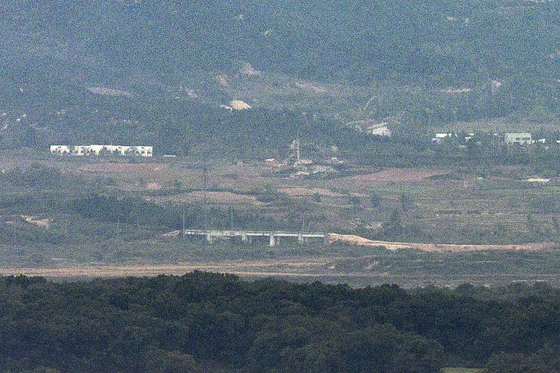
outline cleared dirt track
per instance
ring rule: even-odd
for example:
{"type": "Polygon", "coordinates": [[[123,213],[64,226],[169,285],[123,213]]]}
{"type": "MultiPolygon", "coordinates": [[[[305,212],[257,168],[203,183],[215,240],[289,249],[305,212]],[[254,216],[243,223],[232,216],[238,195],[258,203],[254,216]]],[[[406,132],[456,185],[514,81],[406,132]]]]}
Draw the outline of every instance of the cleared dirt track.
{"type": "Polygon", "coordinates": [[[475,251],[498,250],[548,250],[558,248],[559,244],[550,242],[540,243],[530,243],[511,245],[479,245],[457,244],[412,243],[400,242],[377,241],[366,239],[362,237],[353,235],[343,235],[330,233],[327,238],[330,243],[339,242],[353,245],[372,246],[382,246],[390,250],[394,250],[410,248],[418,249],[422,251],[435,252],[456,252],[475,251]]]}

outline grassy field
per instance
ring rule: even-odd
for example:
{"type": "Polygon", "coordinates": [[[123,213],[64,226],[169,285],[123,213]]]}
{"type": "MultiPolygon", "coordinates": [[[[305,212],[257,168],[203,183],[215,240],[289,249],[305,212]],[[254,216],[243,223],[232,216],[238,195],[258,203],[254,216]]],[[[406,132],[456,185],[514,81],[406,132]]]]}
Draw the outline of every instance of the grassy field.
{"type": "Polygon", "coordinates": [[[240,227],[249,216],[265,230],[286,229],[355,234],[388,241],[478,244],[518,244],[536,242],[556,242],[560,240],[560,189],[553,181],[544,185],[535,185],[524,180],[531,176],[523,168],[445,169],[379,169],[347,164],[342,172],[327,178],[296,178],[278,175],[277,169],[262,162],[240,164],[226,161],[208,163],[206,174],[199,160],[186,158],[137,160],[98,158],[52,157],[42,154],[1,154],[0,166],[4,173],[0,179],[0,266],[6,268],[66,268],[78,265],[124,265],[265,260],[280,261],[298,258],[311,264],[316,257],[326,262],[323,268],[311,265],[302,272],[289,270],[289,276],[341,279],[359,285],[390,281],[409,284],[477,282],[481,284],[514,280],[538,281],[543,279],[557,282],[557,253],[498,253],[483,257],[476,253],[426,253],[414,255],[407,251],[389,252],[367,247],[342,245],[314,246],[282,245],[273,249],[267,246],[237,246],[226,241],[211,245],[166,237],[165,233],[180,228],[180,217],[184,206],[199,207],[193,218],[201,224],[204,208],[214,212],[207,217],[207,225],[212,228],[220,222],[230,228],[240,227]],[[143,222],[92,219],[78,214],[70,208],[73,201],[93,194],[147,201],[162,207],[166,213],[177,216],[177,226],[166,226],[155,222],[157,217],[146,217],[143,222]]]}
{"type": "MultiPolygon", "coordinates": [[[[529,175],[524,175],[522,169],[510,170],[500,169],[486,170],[483,177],[478,170],[448,169],[373,169],[348,167],[345,172],[329,179],[298,179],[276,176],[274,170],[262,163],[232,165],[225,162],[210,164],[205,177],[200,164],[194,159],[182,159],[170,162],[155,159],[145,163],[68,158],[37,158],[31,161],[78,176],[81,190],[134,196],[165,205],[206,202],[208,206],[226,210],[232,208],[271,216],[278,220],[307,221],[307,229],[325,231],[368,230],[375,235],[375,228],[386,222],[394,211],[399,211],[402,227],[411,227],[408,241],[423,240],[444,243],[518,243],[539,240],[555,240],[559,234],[556,219],[560,218],[559,188],[555,185],[534,185],[524,181],[529,175]],[[266,191],[276,191],[271,200],[259,200],[258,196],[266,191]],[[205,179],[206,193],[203,192],[205,179]]],[[[4,169],[29,166],[30,161],[5,157],[0,165],[4,169]]]]}

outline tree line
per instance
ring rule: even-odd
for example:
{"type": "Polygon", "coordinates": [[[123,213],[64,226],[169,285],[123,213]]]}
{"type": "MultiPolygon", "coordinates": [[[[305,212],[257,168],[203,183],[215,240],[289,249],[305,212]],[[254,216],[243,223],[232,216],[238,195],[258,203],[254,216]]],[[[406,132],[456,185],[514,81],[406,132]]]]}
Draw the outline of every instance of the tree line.
{"type": "Polygon", "coordinates": [[[0,320],[3,326],[0,330],[0,367],[1,371],[48,372],[177,372],[228,371],[259,372],[267,371],[288,372],[437,372],[444,366],[475,366],[491,372],[556,372],[559,365],[560,291],[540,282],[534,285],[515,284],[497,289],[464,285],[453,290],[431,287],[407,290],[391,285],[353,289],[345,285],[327,285],[319,282],[299,284],[271,279],[244,281],[234,275],[194,272],[179,276],[159,276],[151,278],[126,278],[57,283],[39,277],[11,276],[0,278],[0,320]]]}

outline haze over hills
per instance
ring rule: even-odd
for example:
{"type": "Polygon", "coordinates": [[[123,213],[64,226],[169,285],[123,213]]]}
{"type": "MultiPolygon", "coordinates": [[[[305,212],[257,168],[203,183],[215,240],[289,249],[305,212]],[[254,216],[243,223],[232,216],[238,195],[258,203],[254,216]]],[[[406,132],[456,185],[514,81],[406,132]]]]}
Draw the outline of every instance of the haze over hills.
{"type": "MultiPolygon", "coordinates": [[[[277,119],[279,140],[285,141],[298,127],[313,126],[301,111],[321,116],[322,126],[334,126],[355,120],[381,120],[391,117],[406,128],[444,127],[451,122],[498,118],[535,124],[558,124],[558,118],[560,7],[556,2],[502,1],[347,1],[295,2],[290,0],[205,2],[151,1],[53,1],[39,5],[19,0],[7,0],[0,5],[0,78],[2,122],[0,148],[25,146],[42,147],[49,143],[119,141],[164,144],[164,139],[182,137],[184,143],[173,145],[179,153],[196,144],[188,139],[205,127],[205,139],[234,125],[249,128],[238,136],[253,135],[263,117],[277,117],[279,112],[288,111],[295,125],[281,125],[287,121],[277,119]],[[262,112],[255,114],[224,112],[232,100],[239,100],[262,112]]],[[[269,125],[261,132],[270,133],[269,125]]]]}

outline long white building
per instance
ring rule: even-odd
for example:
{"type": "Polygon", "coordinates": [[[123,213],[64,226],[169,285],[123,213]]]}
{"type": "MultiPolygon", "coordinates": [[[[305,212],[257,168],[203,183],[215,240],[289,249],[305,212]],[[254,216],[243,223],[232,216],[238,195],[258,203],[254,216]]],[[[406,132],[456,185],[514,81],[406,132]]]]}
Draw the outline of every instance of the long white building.
{"type": "Polygon", "coordinates": [[[152,157],[153,153],[153,146],[133,146],[111,145],[51,145],[50,150],[51,154],[85,156],[93,155],[100,156],[107,155],[130,156],[152,157]]]}
{"type": "Polygon", "coordinates": [[[533,143],[531,133],[505,133],[504,138],[504,142],[507,144],[511,144],[526,145],[531,144],[533,143]]]}

